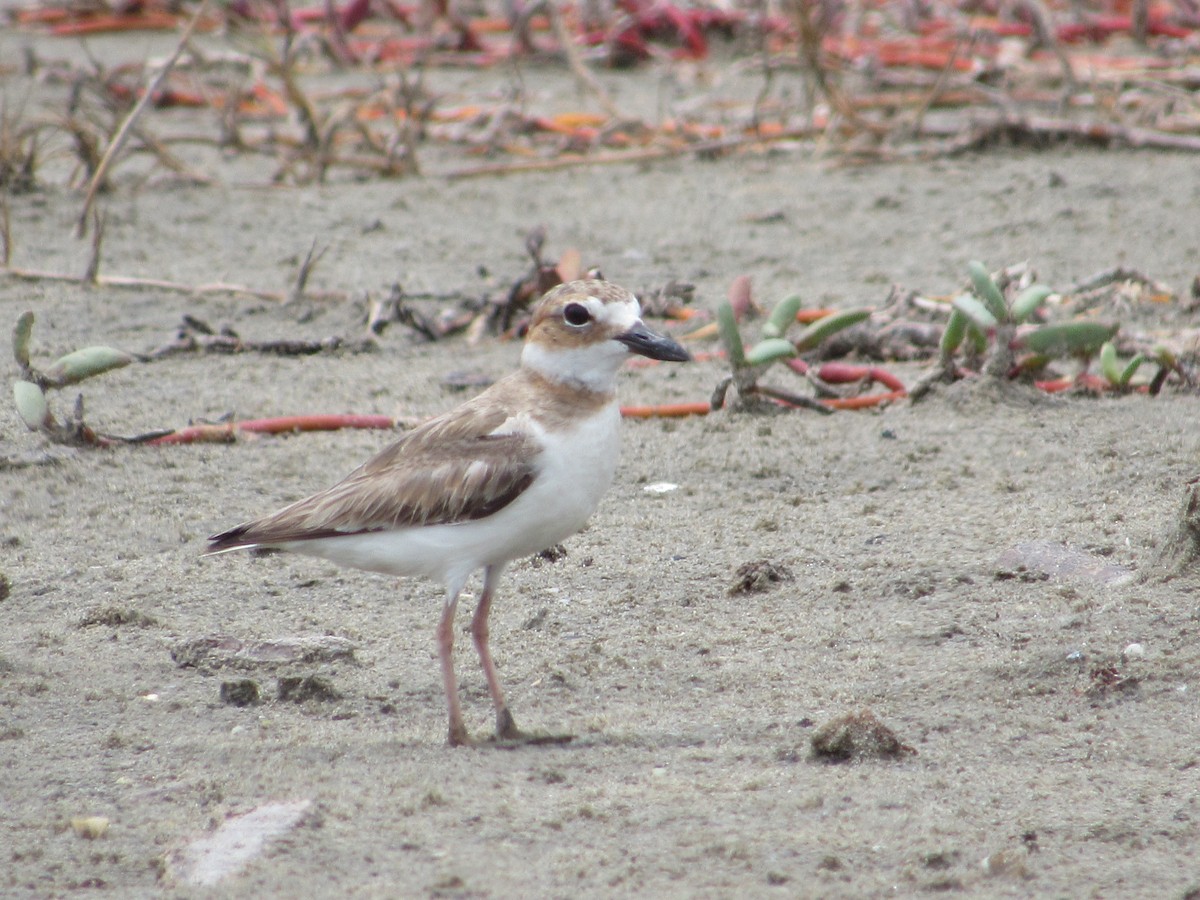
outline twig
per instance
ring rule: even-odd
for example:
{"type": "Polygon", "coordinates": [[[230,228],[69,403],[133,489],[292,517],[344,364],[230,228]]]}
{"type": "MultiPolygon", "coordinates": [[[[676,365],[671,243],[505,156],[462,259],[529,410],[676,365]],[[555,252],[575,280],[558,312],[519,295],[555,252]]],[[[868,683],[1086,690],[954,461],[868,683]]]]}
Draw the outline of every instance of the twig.
{"type": "Polygon", "coordinates": [[[206,8],[208,0],[201,0],[200,4],[184,30],[172,54],[165,62],[115,134],[93,175],[77,224],[77,237],[82,237],[86,234],[88,217],[96,194],[106,174],[117,154],[125,143],[137,120],[153,98],[182,53],[190,38],[195,27],[206,8]]]}
{"type": "Polygon", "coordinates": [[[809,409],[826,415],[833,412],[833,407],[822,401],[806,396],[793,393],[785,390],[764,385],[755,385],[754,393],[762,395],[789,405],[809,409]]]}
{"type": "Polygon", "coordinates": [[[919,106],[914,117],[912,129],[914,133],[919,131],[928,112],[943,94],[947,82],[954,70],[953,66],[961,51],[969,54],[976,43],[977,33],[973,33],[965,40],[960,40],[956,42],[944,65],[939,71],[933,84],[919,106]]]}
{"type": "Polygon", "coordinates": [[[554,35],[560,46],[572,73],[583,89],[593,95],[609,117],[615,120],[622,119],[620,113],[610,95],[592,72],[584,64],[571,35],[562,17],[562,13],[556,0],[551,0],[546,5],[546,13],[554,35]]]}
{"type": "Polygon", "coordinates": [[[927,123],[922,129],[922,135],[928,137],[955,136],[931,151],[928,147],[922,155],[950,156],[973,151],[1003,136],[1041,140],[1070,139],[1098,145],[1120,144],[1133,148],[1200,152],[1200,136],[1169,133],[1108,123],[1079,121],[1044,117],[1001,114],[965,130],[958,126],[944,126],[932,127],[927,123]]]}
{"type": "Polygon", "coordinates": [[[475,177],[549,171],[578,167],[640,162],[671,158],[691,154],[714,156],[735,149],[767,143],[813,137],[814,130],[806,126],[766,136],[747,135],[700,142],[685,145],[649,148],[640,150],[603,152],[584,156],[565,156],[548,159],[527,160],[510,163],[491,163],[451,170],[440,175],[448,181],[475,177]]]}
{"type": "Polygon", "coordinates": [[[324,247],[318,253],[317,248],[317,238],[314,237],[307,253],[299,268],[294,286],[287,296],[286,303],[290,304],[298,301],[303,297],[306,285],[313,269],[327,251],[328,247],[324,247]]]}
{"type": "Polygon", "coordinates": [[[144,356],[146,360],[155,360],[174,355],[193,352],[202,352],[223,354],[258,353],[282,356],[303,356],[355,348],[337,336],[319,340],[282,339],[261,341],[245,340],[236,335],[221,334],[211,335],[181,334],[176,340],[154,349],[144,356]]]}
{"type": "Polygon", "coordinates": [[[1099,271],[1079,281],[1065,290],[1064,295],[1070,296],[1090,291],[1118,282],[1132,281],[1165,292],[1170,293],[1162,284],[1139,270],[1122,266],[1116,266],[1099,271]]]}
{"type": "Polygon", "coordinates": [[[10,210],[6,193],[0,193],[0,264],[7,268],[11,260],[12,244],[12,236],[10,210]]]}
{"type": "Polygon", "coordinates": [[[1050,13],[1042,0],[1024,0],[1024,6],[1031,15],[1037,41],[1055,56],[1060,66],[1065,84],[1064,100],[1078,89],[1078,84],[1068,57],[1063,49],[1052,25],[1050,13]]]}
{"type": "Polygon", "coordinates": [[[101,250],[104,233],[105,219],[100,210],[94,210],[92,215],[94,224],[88,266],[81,280],[86,284],[97,285],[101,258],[101,250]]]}
{"type": "MultiPolygon", "coordinates": [[[[284,303],[287,296],[284,292],[260,290],[243,285],[219,282],[203,284],[191,284],[160,279],[131,276],[96,275],[93,282],[89,282],[86,276],[42,270],[3,266],[0,270],[0,276],[25,281],[54,281],[81,284],[92,283],[96,286],[140,290],[154,290],[193,295],[223,294],[284,303]]],[[[326,301],[342,301],[347,299],[348,293],[337,291],[308,292],[308,298],[326,301]]]]}

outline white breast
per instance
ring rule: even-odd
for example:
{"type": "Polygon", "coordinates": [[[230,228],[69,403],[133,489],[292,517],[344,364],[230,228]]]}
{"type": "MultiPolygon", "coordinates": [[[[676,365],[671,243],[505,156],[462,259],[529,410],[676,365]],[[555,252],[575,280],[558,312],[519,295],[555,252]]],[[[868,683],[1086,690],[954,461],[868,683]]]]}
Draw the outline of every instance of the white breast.
{"type": "Polygon", "coordinates": [[[580,531],[612,482],[619,454],[620,409],[615,401],[570,429],[550,432],[533,426],[545,448],[538,460],[539,471],[530,487],[513,502],[485,520],[294,542],[282,546],[286,549],[331,559],[345,565],[396,575],[423,575],[450,584],[463,582],[473,570],[534,554],[580,531]]]}

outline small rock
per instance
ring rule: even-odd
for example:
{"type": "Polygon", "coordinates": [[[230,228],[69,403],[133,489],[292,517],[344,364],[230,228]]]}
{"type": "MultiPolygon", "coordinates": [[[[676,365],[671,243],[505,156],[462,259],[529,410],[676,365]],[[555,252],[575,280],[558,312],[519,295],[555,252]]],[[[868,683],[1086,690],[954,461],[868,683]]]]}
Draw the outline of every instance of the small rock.
{"type": "Polygon", "coordinates": [[[1146,652],[1143,644],[1135,642],[1127,645],[1122,652],[1122,657],[1126,659],[1144,657],[1146,652]]]}
{"type": "Polygon", "coordinates": [[[1092,554],[1051,541],[1033,541],[1017,545],[1001,554],[996,578],[1003,580],[1014,578],[1024,581],[1052,578],[1073,580],[1112,586],[1126,583],[1132,580],[1133,572],[1127,567],[1112,563],[1092,554]]]}
{"type": "Polygon", "coordinates": [[[245,669],[264,668],[297,664],[309,665],[322,663],[353,660],[356,646],[345,638],[327,635],[312,637],[286,637],[256,642],[247,642],[228,635],[211,635],[179,641],[171,650],[172,658],[180,668],[196,668],[204,672],[213,672],[225,667],[245,669]]]}

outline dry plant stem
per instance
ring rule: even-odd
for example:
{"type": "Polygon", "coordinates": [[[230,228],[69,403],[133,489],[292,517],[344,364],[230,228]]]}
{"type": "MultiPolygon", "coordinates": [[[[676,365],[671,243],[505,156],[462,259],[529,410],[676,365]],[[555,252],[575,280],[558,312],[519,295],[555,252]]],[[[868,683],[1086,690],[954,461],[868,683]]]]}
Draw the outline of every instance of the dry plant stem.
{"type": "Polygon", "coordinates": [[[1156,289],[1160,289],[1159,283],[1139,270],[1122,266],[1117,266],[1102,270],[1075,283],[1064,292],[1065,296],[1070,296],[1090,291],[1118,282],[1132,281],[1156,289]]]}
{"type": "Polygon", "coordinates": [[[340,66],[348,66],[357,64],[359,60],[348,44],[346,32],[333,0],[325,0],[324,4],[326,21],[329,28],[328,44],[332,55],[340,66]]]}
{"type": "Polygon", "coordinates": [[[98,284],[102,243],[104,234],[105,218],[99,210],[95,210],[92,215],[94,225],[88,265],[81,281],[87,284],[94,285],[98,284]]]}
{"type": "Polygon", "coordinates": [[[802,65],[813,81],[818,93],[825,97],[834,111],[855,127],[877,133],[883,130],[877,125],[863,118],[846,98],[830,76],[823,54],[823,41],[825,29],[816,19],[824,14],[818,0],[789,0],[788,4],[799,36],[798,49],[802,65]]]}
{"type": "Polygon", "coordinates": [[[587,155],[523,161],[512,163],[493,163],[451,170],[440,175],[449,180],[488,176],[547,171],[578,167],[658,160],[693,154],[710,156],[741,148],[781,141],[810,138],[814,133],[812,128],[804,127],[762,137],[751,135],[698,142],[693,144],[628,151],[605,152],[587,155]]]}
{"type": "Polygon", "coordinates": [[[818,400],[803,395],[799,395],[782,389],[757,384],[752,392],[782,402],[788,405],[807,409],[827,415],[832,413],[834,409],[818,400]]]}
{"type": "Polygon", "coordinates": [[[1064,104],[1069,96],[1077,91],[1078,84],[1068,58],[1056,36],[1049,12],[1042,0],[1023,0],[1023,5],[1031,15],[1038,43],[1054,54],[1062,70],[1065,87],[1062,100],[1064,104]]]}
{"type": "Polygon", "coordinates": [[[322,248],[318,253],[317,248],[317,238],[314,237],[306,256],[299,268],[293,289],[288,294],[286,302],[291,303],[299,301],[303,296],[307,282],[315,265],[321,259],[328,248],[322,248]]]}
{"type": "Polygon", "coordinates": [[[355,343],[336,337],[319,340],[306,340],[286,339],[255,341],[228,335],[194,335],[190,334],[155,349],[144,355],[145,361],[159,360],[169,356],[190,353],[213,353],[225,355],[248,353],[268,354],[282,356],[307,356],[321,353],[353,351],[367,347],[366,340],[355,343]]]}
{"type": "Polygon", "coordinates": [[[146,149],[153,154],[161,165],[185,179],[201,185],[210,185],[215,181],[212,177],[194,170],[172,153],[164,142],[151,135],[146,133],[139,128],[137,132],[137,136],[146,149]]]}
{"type": "Polygon", "coordinates": [[[969,54],[975,45],[977,37],[973,32],[966,40],[960,40],[956,42],[944,65],[938,73],[936,79],[916,111],[912,128],[914,134],[920,131],[927,113],[944,93],[946,84],[953,72],[953,67],[961,52],[969,54]]]}
{"type": "Polygon", "coordinates": [[[596,77],[585,65],[566,25],[556,0],[550,0],[546,5],[546,12],[554,35],[560,46],[572,73],[583,89],[592,94],[608,116],[615,120],[621,119],[620,113],[611,97],[596,77]]]}
{"type": "Polygon", "coordinates": [[[88,216],[96,194],[116,156],[120,152],[139,117],[150,102],[178,60],[188,42],[195,27],[207,6],[208,0],[201,0],[200,4],[184,30],[172,54],[160,69],[117,131],[100,161],[93,175],[77,224],[77,237],[83,237],[86,233],[88,216]]]}
{"type": "MultiPolygon", "coordinates": [[[[55,281],[81,284],[90,283],[103,287],[143,290],[154,290],[193,295],[230,295],[284,303],[288,296],[285,292],[257,290],[243,285],[219,282],[203,284],[190,284],[166,280],[131,276],[96,275],[92,282],[85,276],[41,270],[5,266],[0,269],[0,276],[25,281],[55,281]]],[[[307,292],[308,300],[343,301],[349,297],[345,292],[331,291],[307,292]]]]}
{"type": "Polygon", "coordinates": [[[1147,40],[1149,23],[1149,0],[1133,0],[1131,11],[1131,32],[1135,41],[1144,46],[1147,40]]]}
{"type": "Polygon", "coordinates": [[[997,327],[994,339],[994,348],[983,369],[983,374],[999,379],[1006,380],[1015,364],[1015,355],[1012,345],[1016,332],[1016,327],[1012,324],[1002,324],[997,327]]]}
{"type": "Polygon", "coordinates": [[[1170,133],[1100,122],[1082,122],[1065,119],[1033,116],[1027,117],[1015,114],[1002,114],[976,123],[965,130],[957,126],[933,128],[924,125],[920,136],[929,137],[951,136],[949,140],[939,146],[924,149],[922,156],[951,156],[975,151],[1005,136],[1011,136],[1044,139],[1076,139],[1090,143],[1118,144],[1136,148],[1200,152],[1200,136],[1170,133]]]}
{"type": "Polygon", "coordinates": [[[756,134],[760,132],[762,124],[762,111],[771,93],[773,86],[775,68],[772,63],[770,48],[770,34],[763,16],[753,32],[753,36],[757,43],[754,48],[757,65],[762,77],[762,83],[755,96],[751,110],[750,118],[751,126],[756,134]]]}
{"type": "Polygon", "coordinates": [[[320,121],[315,109],[308,97],[300,88],[295,78],[294,57],[295,33],[291,15],[286,2],[280,2],[281,14],[280,19],[285,29],[283,50],[279,57],[271,62],[282,82],[288,101],[295,109],[304,128],[305,136],[304,143],[312,151],[319,151],[321,144],[321,132],[320,121]]]}
{"type": "Polygon", "coordinates": [[[0,265],[7,269],[11,261],[12,243],[11,218],[7,195],[0,192],[0,265]]]}

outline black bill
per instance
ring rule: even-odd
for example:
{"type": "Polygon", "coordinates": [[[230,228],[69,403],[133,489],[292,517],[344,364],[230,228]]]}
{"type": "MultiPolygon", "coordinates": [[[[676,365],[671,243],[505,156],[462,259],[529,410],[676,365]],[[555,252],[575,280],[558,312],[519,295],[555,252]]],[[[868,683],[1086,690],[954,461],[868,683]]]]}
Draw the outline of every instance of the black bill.
{"type": "Polygon", "coordinates": [[[670,337],[653,332],[642,323],[638,323],[621,334],[616,336],[616,340],[622,342],[633,352],[649,358],[665,361],[690,361],[690,354],[679,343],[670,337]]]}

